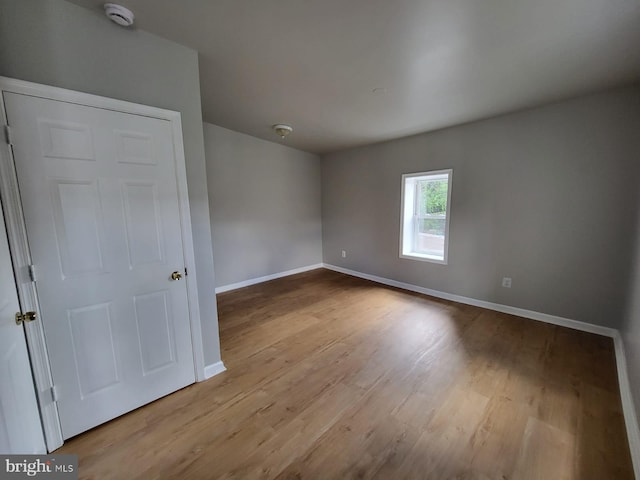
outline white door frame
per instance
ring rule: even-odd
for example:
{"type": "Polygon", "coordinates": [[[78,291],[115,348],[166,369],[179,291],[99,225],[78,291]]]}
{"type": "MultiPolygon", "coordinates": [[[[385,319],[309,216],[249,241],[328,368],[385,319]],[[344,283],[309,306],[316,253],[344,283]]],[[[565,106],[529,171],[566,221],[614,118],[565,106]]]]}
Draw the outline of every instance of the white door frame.
{"type": "MultiPolygon", "coordinates": [[[[0,117],[3,128],[8,124],[4,101],[4,92],[20,94],[165,120],[171,123],[175,157],[182,240],[187,273],[186,282],[196,381],[206,380],[201,325],[197,290],[196,273],[186,175],[186,171],[180,112],[176,112],[24,81],[0,76],[0,117]]],[[[41,319],[36,285],[32,280],[31,259],[12,150],[10,144],[10,130],[6,130],[8,139],[0,145],[0,194],[5,206],[6,225],[22,311],[36,311],[41,319]]],[[[26,334],[48,451],[53,451],[64,443],[55,401],[56,395],[52,379],[42,321],[37,321],[26,324],[26,334]]]]}

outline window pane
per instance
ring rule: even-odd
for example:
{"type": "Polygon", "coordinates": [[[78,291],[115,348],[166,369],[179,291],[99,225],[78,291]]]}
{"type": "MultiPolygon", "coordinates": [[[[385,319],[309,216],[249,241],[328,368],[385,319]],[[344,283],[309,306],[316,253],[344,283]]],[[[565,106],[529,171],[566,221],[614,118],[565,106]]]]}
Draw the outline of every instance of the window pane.
{"type": "Polygon", "coordinates": [[[416,221],[416,235],[414,249],[415,252],[439,257],[443,257],[444,253],[447,201],[448,178],[431,178],[418,181],[418,191],[416,221]]]}
{"type": "Polygon", "coordinates": [[[421,218],[417,220],[417,230],[414,248],[415,252],[434,256],[442,258],[444,255],[445,232],[446,222],[446,218],[421,218]]]}
{"type": "Polygon", "coordinates": [[[418,196],[418,210],[417,215],[422,216],[432,214],[438,214],[443,215],[446,213],[447,203],[448,178],[432,180],[422,180],[418,182],[419,195],[418,196]]]}
{"type": "Polygon", "coordinates": [[[422,234],[427,234],[445,236],[446,218],[443,216],[434,216],[430,218],[420,218],[418,221],[418,232],[422,234]]]}

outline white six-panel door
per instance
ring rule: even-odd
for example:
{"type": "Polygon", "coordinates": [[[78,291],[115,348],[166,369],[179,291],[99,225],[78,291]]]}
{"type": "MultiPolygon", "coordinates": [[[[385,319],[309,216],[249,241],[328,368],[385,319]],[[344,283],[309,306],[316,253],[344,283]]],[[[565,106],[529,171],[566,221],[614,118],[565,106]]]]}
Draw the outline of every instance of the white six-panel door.
{"type": "Polygon", "coordinates": [[[0,208],[0,454],[41,454],[46,453],[43,434],[31,372],[23,326],[15,323],[15,314],[20,311],[3,216],[0,208]]]}
{"type": "Polygon", "coordinates": [[[185,273],[172,129],[169,121],[25,95],[5,92],[4,97],[7,118],[11,129],[14,155],[29,244],[37,278],[36,284],[64,439],[70,437],[194,382],[194,369],[186,286],[185,281],[172,279],[171,272],[185,273]]]}

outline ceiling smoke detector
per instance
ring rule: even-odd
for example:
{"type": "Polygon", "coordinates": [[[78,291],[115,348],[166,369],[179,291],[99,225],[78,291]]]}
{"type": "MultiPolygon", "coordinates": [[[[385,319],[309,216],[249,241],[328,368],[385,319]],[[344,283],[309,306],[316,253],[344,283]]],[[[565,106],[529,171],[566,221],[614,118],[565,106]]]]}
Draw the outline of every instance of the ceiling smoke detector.
{"type": "Polygon", "coordinates": [[[104,6],[105,13],[108,18],[117,24],[121,26],[128,27],[134,24],[134,14],[128,9],[120,5],[111,3],[105,3],[104,6]]]}
{"type": "Polygon", "coordinates": [[[273,129],[276,133],[278,135],[283,139],[290,134],[293,130],[291,126],[283,124],[277,124],[272,126],[273,129]]]}

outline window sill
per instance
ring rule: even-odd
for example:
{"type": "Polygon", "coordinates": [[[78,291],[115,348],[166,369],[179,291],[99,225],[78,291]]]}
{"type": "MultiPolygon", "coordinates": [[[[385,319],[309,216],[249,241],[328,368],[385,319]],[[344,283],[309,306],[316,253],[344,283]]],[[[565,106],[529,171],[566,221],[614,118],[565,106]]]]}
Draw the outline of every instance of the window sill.
{"type": "Polygon", "coordinates": [[[444,259],[433,255],[412,252],[410,253],[401,253],[399,258],[428,262],[446,265],[448,264],[446,257],[444,259]]]}

